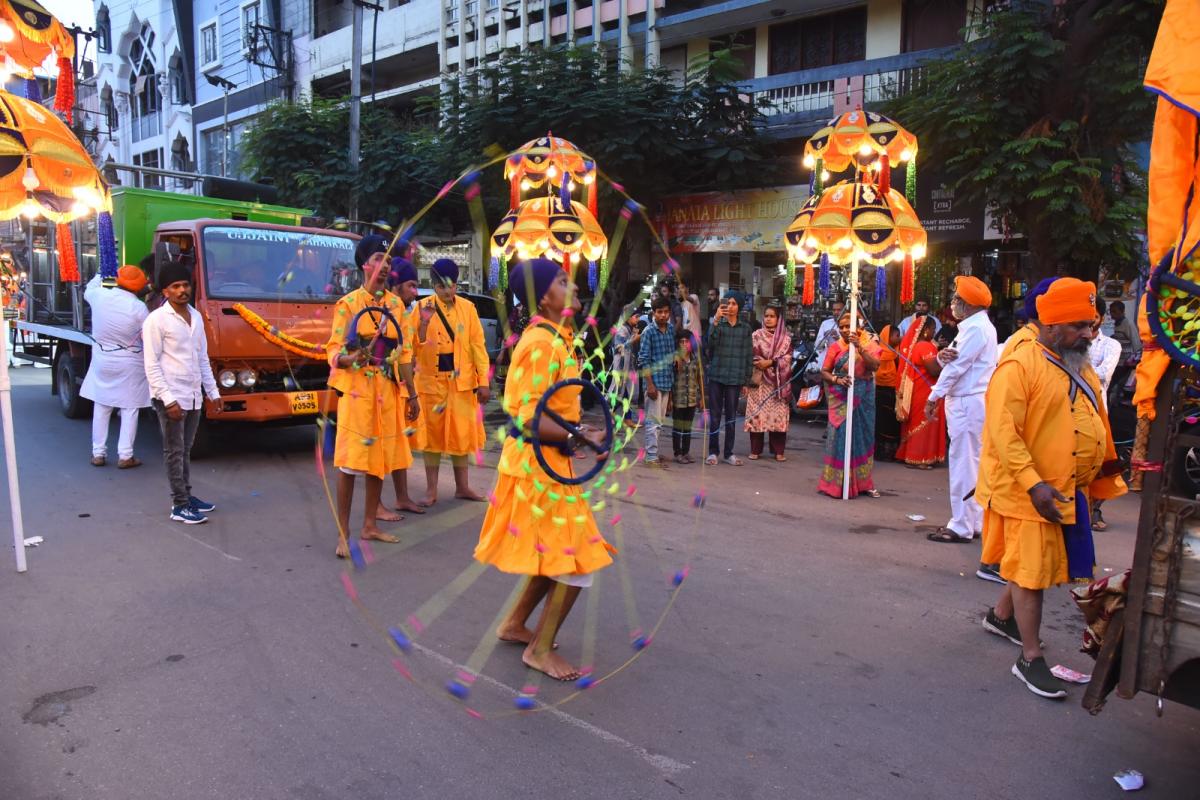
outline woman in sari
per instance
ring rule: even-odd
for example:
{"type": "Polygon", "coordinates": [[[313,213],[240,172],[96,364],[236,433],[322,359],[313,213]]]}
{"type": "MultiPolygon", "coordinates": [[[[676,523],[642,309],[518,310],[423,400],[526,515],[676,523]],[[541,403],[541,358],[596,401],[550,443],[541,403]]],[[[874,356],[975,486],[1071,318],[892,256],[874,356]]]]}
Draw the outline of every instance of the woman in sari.
{"type": "Polygon", "coordinates": [[[903,357],[902,372],[896,407],[896,416],[901,422],[901,443],[895,457],[911,468],[928,469],[945,460],[947,451],[947,434],[945,424],[944,401],[939,401],[935,416],[929,419],[925,414],[926,403],[940,368],[937,361],[938,348],[933,341],[935,326],[932,317],[924,316],[915,321],[901,343],[900,352],[903,357]]]}
{"type": "Polygon", "coordinates": [[[787,461],[784,453],[790,418],[792,338],[782,321],[781,308],[773,303],[764,310],[763,327],[752,334],[752,358],[759,383],[746,387],[746,415],[744,426],[750,437],[750,460],[758,460],[763,452],[765,435],[769,437],[770,449],[777,463],[787,461]]]}
{"type": "Polygon", "coordinates": [[[890,461],[894,460],[900,439],[900,425],[895,411],[897,391],[900,378],[897,349],[901,343],[902,337],[897,327],[889,324],[883,327],[879,334],[879,350],[878,355],[880,363],[875,375],[876,391],[876,456],[878,460],[890,461]]]}
{"type": "Polygon", "coordinates": [[[835,498],[842,497],[844,472],[848,467],[850,474],[848,497],[853,498],[863,493],[876,498],[880,496],[873,483],[875,424],[875,394],[874,373],[879,364],[876,348],[860,329],[852,338],[850,327],[851,317],[847,313],[839,321],[840,338],[829,346],[820,372],[826,384],[829,426],[826,442],[823,471],[818,483],[818,491],[835,498]],[[850,446],[850,464],[844,463],[848,419],[852,419],[850,446]],[[854,373],[849,374],[849,362],[852,349],[855,353],[854,373]],[[853,409],[849,405],[849,390],[852,384],[854,388],[853,409]]]}

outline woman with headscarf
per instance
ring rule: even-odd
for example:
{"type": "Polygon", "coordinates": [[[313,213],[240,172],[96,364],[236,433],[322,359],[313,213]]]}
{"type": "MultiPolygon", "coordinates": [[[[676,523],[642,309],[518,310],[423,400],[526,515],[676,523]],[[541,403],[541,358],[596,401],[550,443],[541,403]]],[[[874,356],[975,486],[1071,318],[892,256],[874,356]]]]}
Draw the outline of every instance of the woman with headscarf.
{"type": "Polygon", "coordinates": [[[784,453],[790,417],[792,350],[792,338],[782,320],[781,308],[773,303],[764,310],[762,327],[751,335],[754,375],[746,391],[746,415],[743,428],[750,436],[750,460],[758,460],[763,452],[765,436],[769,436],[770,449],[777,463],[787,461],[784,453]],[[758,382],[754,383],[754,376],[758,376],[758,382]]]}
{"type": "Polygon", "coordinates": [[[936,328],[933,317],[923,315],[915,321],[901,343],[900,349],[903,359],[901,382],[896,405],[896,416],[901,422],[900,446],[895,458],[912,468],[929,469],[945,460],[947,452],[947,436],[945,424],[944,400],[939,400],[936,414],[932,417],[926,416],[926,404],[940,369],[937,359],[938,349],[933,340],[936,328]]]}
{"type": "Polygon", "coordinates": [[[900,424],[896,415],[897,391],[900,379],[897,350],[902,340],[902,335],[896,326],[889,324],[881,329],[879,335],[879,355],[880,365],[875,374],[876,392],[876,460],[893,461],[895,457],[900,438],[900,424]]]}
{"type": "Polygon", "coordinates": [[[458,265],[450,259],[439,259],[432,265],[431,274],[435,295],[419,302],[416,346],[416,379],[422,413],[427,494],[423,502],[427,507],[437,501],[438,475],[442,455],[449,455],[452,461],[456,498],[477,501],[485,500],[469,486],[467,456],[478,452],[486,444],[481,409],[490,399],[490,369],[485,337],[476,307],[470,301],[457,298],[458,265]]]}
{"type": "Polygon", "coordinates": [[[860,328],[853,336],[850,329],[851,315],[845,314],[839,320],[840,337],[828,347],[820,375],[826,381],[829,428],[826,438],[823,471],[818,483],[818,491],[834,498],[843,497],[844,470],[851,470],[848,497],[853,498],[863,493],[876,498],[880,496],[873,483],[875,405],[874,373],[878,366],[877,348],[860,328]],[[845,464],[846,422],[853,415],[849,464],[845,464]],[[849,360],[852,349],[856,352],[853,376],[849,371],[849,360]],[[849,389],[854,384],[854,406],[849,407],[849,389]]]}
{"type": "MultiPolygon", "coordinates": [[[[541,468],[531,445],[533,413],[550,386],[561,380],[579,378],[581,374],[567,309],[579,310],[573,283],[559,265],[546,259],[535,259],[516,265],[510,277],[510,287],[536,315],[516,346],[502,404],[511,421],[497,468],[497,478],[473,557],[504,572],[530,576],[523,593],[495,633],[502,641],[526,644],[522,658],[525,665],[562,681],[580,678],[580,671],[552,649],[554,640],[581,589],[592,584],[592,573],[612,563],[612,547],[601,537],[582,486],[560,484],[541,468]],[[546,605],[533,632],[525,624],[543,597],[546,605]]],[[[566,477],[574,475],[572,453],[587,444],[555,422],[549,413],[540,416],[536,433],[543,457],[553,472],[566,477]]],[[[574,386],[553,393],[546,406],[556,417],[578,425],[581,416],[580,387],[574,386]]],[[[580,426],[584,437],[596,448],[604,448],[603,434],[580,426]]]]}

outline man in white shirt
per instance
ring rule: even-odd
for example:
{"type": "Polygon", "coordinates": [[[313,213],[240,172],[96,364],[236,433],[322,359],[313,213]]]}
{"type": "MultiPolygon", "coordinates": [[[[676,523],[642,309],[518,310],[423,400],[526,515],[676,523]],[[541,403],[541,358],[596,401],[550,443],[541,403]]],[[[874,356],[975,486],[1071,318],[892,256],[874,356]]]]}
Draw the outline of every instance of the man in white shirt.
{"type": "Polygon", "coordinates": [[[970,276],[958,276],[955,281],[955,292],[951,302],[952,313],[959,322],[957,335],[952,343],[939,354],[938,359],[943,366],[925,409],[927,417],[934,417],[938,400],[944,398],[950,444],[948,456],[951,517],[947,525],[928,535],[929,540],[944,543],[969,542],[982,531],[983,510],[971,496],[977,483],[984,417],[984,396],[997,360],[997,333],[987,314],[992,299],[990,290],[981,280],[970,276]]]}
{"type": "Polygon", "coordinates": [[[190,452],[204,407],[203,400],[205,396],[211,401],[213,414],[221,411],[220,397],[209,359],[203,318],[189,304],[192,295],[191,272],[179,262],[167,262],[159,270],[157,283],[166,302],[148,315],[143,325],[143,351],[145,370],[163,438],[164,457],[172,496],[170,519],[188,524],[207,522],[206,513],[215,510],[215,505],[201,500],[190,493],[190,452]]]}
{"type": "MultiPolygon", "coordinates": [[[[926,300],[922,299],[915,302],[914,307],[914,312],[908,316],[902,319],[898,326],[901,336],[904,336],[917,317],[921,315],[929,315],[930,303],[926,300]]],[[[934,332],[936,337],[937,332],[941,330],[941,323],[936,316],[932,316],[935,326],[934,332]]]]}
{"type": "Polygon", "coordinates": [[[827,348],[834,341],[840,338],[838,323],[844,312],[845,306],[844,302],[840,300],[834,300],[831,305],[832,316],[824,320],[819,326],[815,343],[815,363],[819,366],[823,364],[827,348]]]}
{"type": "Polygon", "coordinates": [[[101,467],[107,464],[107,443],[110,419],[114,410],[119,411],[120,429],[118,440],[118,469],[139,467],[142,462],[133,455],[140,408],[151,404],[142,351],[142,325],[149,312],[139,297],[147,285],[146,275],[138,266],[127,265],[119,268],[116,288],[102,287],[99,273],[86,285],[84,297],[91,309],[91,334],[93,341],[90,364],[79,393],[93,402],[92,443],[91,465],[101,467]]]}

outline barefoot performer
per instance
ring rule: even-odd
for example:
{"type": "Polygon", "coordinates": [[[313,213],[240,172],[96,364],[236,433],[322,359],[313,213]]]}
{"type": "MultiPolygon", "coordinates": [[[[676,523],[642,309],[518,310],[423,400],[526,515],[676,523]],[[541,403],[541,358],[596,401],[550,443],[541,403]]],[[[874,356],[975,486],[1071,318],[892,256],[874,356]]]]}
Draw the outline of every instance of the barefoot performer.
{"type": "MultiPolygon", "coordinates": [[[[397,257],[392,259],[387,281],[388,289],[399,298],[404,310],[403,316],[398,316],[402,333],[402,354],[396,361],[398,371],[402,364],[407,364],[409,369],[407,377],[397,371],[397,382],[399,398],[397,405],[398,418],[398,435],[401,440],[400,459],[392,474],[393,485],[396,495],[396,511],[406,511],[418,514],[425,514],[424,507],[413,501],[409,495],[407,477],[409,468],[413,462],[412,452],[416,449],[420,422],[418,394],[413,383],[412,364],[416,331],[415,315],[408,307],[418,296],[418,276],[414,266],[408,259],[397,257]]],[[[391,512],[381,502],[381,514],[391,512]]]]}
{"type": "Polygon", "coordinates": [[[458,266],[449,259],[439,259],[432,265],[431,274],[435,296],[420,302],[416,348],[417,384],[424,410],[424,458],[427,482],[426,506],[437,501],[438,473],[443,453],[451,457],[455,482],[455,497],[475,501],[485,499],[469,487],[467,456],[483,448],[486,438],[480,409],[490,398],[489,363],[483,331],[476,308],[471,302],[457,299],[458,266]]]}
{"type": "MultiPolygon", "coordinates": [[[[557,381],[580,376],[564,310],[577,307],[574,286],[558,264],[545,259],[534,259],[518,265],[511,273],[509,285],[526,307],[538,309],[514,350],[502,405],[512,420],[497,469],[498,477],[475,552],[475,558],[504,572],[530,575],[523,593],[496,633],[501,640],[527,643],[521,658],[526,665],[561,681],[579,678],[581,672],[553,650],[553,642],[581,589],[592,584],[592,573],[610,564],[612,547],[601,537],[581,486],[559,484],[540,469],[529,441],[533,412],[545,391],[557,381]],[[544,598],[545,606],[534,632],[525,627],[529,616],[544,598]]],[[[539,418],[538,433],[548,465],[560,475],[575,475],[571,453],[582,444],[545,414],[539,418]]],[[[580,387],[572,386],[553,394],[547,407],[571,423],[581,419],[580,387]]],[[[598,446],[603,446],[604,432],[590,430],[584,435],[598,446]]]]}
{"type": "Polygon", "coordinates": [[[339,470],[337,496],[339,539],[335,553],[340,559],[349,556],[348,538],[355,479],[359,474],[365,477],[366,493],[361,538],[393,543],[400,539],[382,532],[376,523],[383,478],[394,471],[408,445],[399,427],[395,370],[411,388],[413,380],[410,350],[407,363],[396,364],[403,356],[402,332],[379,311],[368,311],[358,318],[357,333],[349,327],[360,311],[369,307],[386,308],[398,321],[403,309],[398,297],[385,291],[388,244],[383,237],[372,233],[360,240],[354,257],[363,274],[363,286],[342,297],[335,306],[334,326],[327,348],[331,372],[328,385],[338,392],[337,420],[334,465],[339,470]]]}

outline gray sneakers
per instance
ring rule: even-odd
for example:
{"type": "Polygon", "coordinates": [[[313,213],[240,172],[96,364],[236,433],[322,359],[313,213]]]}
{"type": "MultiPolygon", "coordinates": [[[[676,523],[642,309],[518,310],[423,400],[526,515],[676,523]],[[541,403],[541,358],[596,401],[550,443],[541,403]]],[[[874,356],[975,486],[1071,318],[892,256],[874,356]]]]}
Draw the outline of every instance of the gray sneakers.
{"type": "Polygon", "coordinates": [[[1067,697],[1067,692],[1062,682],[1054,676],[1046,665],[1044,658],[1039,656],[1031,661],[1026,661],[1022,655],[1012,667],[1012,674],[1022,681],[1030,691],[1039,696],[1052,699],[1061,699],[1067,697]]]}

